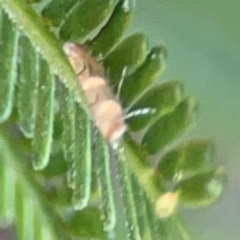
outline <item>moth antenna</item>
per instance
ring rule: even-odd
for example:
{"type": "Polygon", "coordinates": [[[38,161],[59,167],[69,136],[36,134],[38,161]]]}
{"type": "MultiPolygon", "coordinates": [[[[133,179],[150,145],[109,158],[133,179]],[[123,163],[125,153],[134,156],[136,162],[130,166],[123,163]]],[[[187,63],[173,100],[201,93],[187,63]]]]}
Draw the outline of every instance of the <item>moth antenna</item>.
{"type": "Polygon", "coordinates": [[[122,71],[121,77],[119,82],[116,95],[117,99],[120,99],[120,94],[123,83],[125,78],[127,74],[127,70],[128,68],[129,67],[125,66],[122,71]]]}
{"type": "Polygon", "coordinates": [[[131,112],[124,116],[124,118],[125,120],[135,116],[143,115],[154,114],[156,111],[156,109],[150,108],[144,108],[140,109],[137,109],[131,112]]]}

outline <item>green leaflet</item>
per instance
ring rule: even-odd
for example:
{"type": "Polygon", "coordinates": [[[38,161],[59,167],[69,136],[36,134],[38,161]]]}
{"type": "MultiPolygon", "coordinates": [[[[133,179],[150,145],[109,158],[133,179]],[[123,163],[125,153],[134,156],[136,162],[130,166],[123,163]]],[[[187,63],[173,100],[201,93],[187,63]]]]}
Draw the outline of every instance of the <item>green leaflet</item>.
{"type": "Polygon", "coordinates": [[[159,162],[158,168],[162,178],[165,180],[173,180],[178,181],[182,179],[188,178],[195,175],[199,173],[208,171],[212,168],[213,160],[213,145],[211,141],[206,139],[195,139],[185,143],[181,144],[181,145],[169,151],[163,156],[159,162]]]}
{"type": "Polygon", "coordinates": [[[124,70],[125,68],[127,73],[131,72],[139,66],[143,61],[146,55],[147,51],[147,42],[146,36],[140,33],[135,33],[122,41],[104,60],[104,66],[106,70],[111,84],[114,88],[116,93],[118,88],[118,86],[117,85],[123,76],[124,70]]]}
{"type": "Polygon", "coordinates": [[[177,81],[171,81],[156,86],[147,91],[129,110],[130,113],[136,110],[140,110],[145,108],[155,110],[155,111],[152,115],[151,113],[142,115],[134,116],[127,120],[128,125],[132,131],[136,131],[140,130],[153,122],[158,118],[163,115],[172,111],[176,106],[183,98],[183,87],[181,83],[177,81]]]}
{"type": "Polygon", "coordinates": [[[72,178],[73,192],[72,201],[74,208],[79,210],[87,206],[88,202],[90,198],[91,190],[91,184],[92,164],[91,141],[91,122],[86,113],[79,105],[75,103],[76,110],[75,121],[75,133],[74,146],[75,153],[71,168],[72,178]]]}
{"type": "Polygon", "coordinates": [[[178,138],[188,129],[195,123],[196,101],[192,98],[186,98],[176,107],[174,111],[165,115],[151,125],[143,137],[142,144],[149,154],[151,155],[155,154],[161,150],[177,138],[178,138]]]}
{"type": "Polygon", "coordinates": [[[86,113],[80,106],[76,104],[71,93],[61,84],[59,87],[60,91],[58,97],[61,108],[61,116],[63,124],[62,140],[65,160],[68,165],[68,186],[73,189],[73,194],[72,198],[73,204],[76,209],[80,209],[84,208],[87,204],[89,200],[91,191],[91,174],[92,168],[91,145],[91,122],[86,113]]]}
{"type": "Polygon", "coordinates": [[[0,94],[0,122],[4,122],[10,115],[12,110],[13,100],[14,86],[16,81],[17,71],[16,73],[17,61],[18,39],[18,31],[9,19],[6,13],[2,12],[1,14],[0,27],[0,40],[1,38],[0,47],[1,56],[0,61],[0,79],[1,83],[0,94]]]}
{"type": "Polygon", "coordinates": [[[73,163],[75,160],[75,133],[76,135],[75,128],[76,108],[74,98],[73,100],[73,96],[62,83],[59,87],[58,97],[59,103],[61,107],[60,109],[61,117],[63,123],[62,140],[64,155],[65,161],[67,162],[68,166],[69,173],[68,176],[68,186],[71,187],[75,187],[73,186],[72,177],[72,172],[71,168],[73,163]]]}
{"type": "Polygon", "coordinates": [[[110,160],[109,151],[108,147],[100,134],[101,133],[98,133],[95,140],[93,147],[93,157],[99,181],[99,183],[101,190],[101,206],[103,214],[104,230],[106,231],[110,231],[114,229],[116,222],[116,213],[114,199],[114,192],[111,178],[110,167],[110,160]]]}
{"type": "Polygon", "coordinates": [[[41,60],[40,65],[40,71],[37,90],[36,109],[36,116],[33,118],[35,119],[34,136],[32,146],[33,144],[33,158],[32,158],[34,169],[39,170],[44,169],[48,163],[51,149],[53,129],[54,113],[54,102],[55,84],[55,80],[53,75],[51,74],[47,64],[45,61],[41,60]]]}
{"type": "Polygon", "coordinates": [[[26,138],[27,137],[33,138],[34,125],[35,121],[34,117],[36,114],[36,106],[37,88],[39,73],[39,55],[35,51],[32,46],[29,40],[25,37],[20,39],[21,60],[19,78],[18,85],[17,83],[18,89],[18,103],[19,121],[19,125],[26,138]]]}
{"type": "MultiPolygon", "coordinates": [[[[161,75],[165,68],[166,49],[162,46],[158,46],[152,48],[146,57],[143,63],[135,71],[130,74],[124,79],[120,93],[121,102],[124,108],[132,106],[135,102],[149,87],[157,77],[161,75]]],[[[129,53],[127,51],[124,53],[122,53],[124,56],[129,57],[129,53]]]]}
{"type": "Polygon", "coordinates": [[[67,0],[69,1],[63,0],[52,0],[51,2],[46,5],[43,9],[41,13],[43,18],[47,23],[48,24],[55,26],[59,26],[62,21],[64,20],[65,16],[69,13],[71,9],[77,5],[79,5],[84,1],[82,0],[67,0]]]}
{"type": "Polygon", "coordinates": [[[204,173],[200,173],[196,175],[191,178],[181,181],[176,185],[175,190],[179,192],[180,200],[183,204],[189,207],[204,207],[209,205],[216,201],[222,195],[224,187],[226,183],[226,173],[222,166],[204,173]]]}
{"type": "Polygon", "coordinates": [[[112,10],[117,0],[85,0],[81,4],[76,5],[67,17],[60,30],[60,39],[64,41],[75,41],[79,40],[83,38],[98,26],[107,16],[112,10]]]}
{"type": "Polygon", "coordinates": [[[121,0],[116,6],[110,18],[106,24],[100,31],[96,37],[92,40],[90,44],[91,44],[92,54],[95,56],[105,56],[115,45],[119,41],[123,34],[125,30],[129,25],[131,21],[132,17],[132,12],[128,5],[130,5],[129,4],[128,0],[121,0]]]}

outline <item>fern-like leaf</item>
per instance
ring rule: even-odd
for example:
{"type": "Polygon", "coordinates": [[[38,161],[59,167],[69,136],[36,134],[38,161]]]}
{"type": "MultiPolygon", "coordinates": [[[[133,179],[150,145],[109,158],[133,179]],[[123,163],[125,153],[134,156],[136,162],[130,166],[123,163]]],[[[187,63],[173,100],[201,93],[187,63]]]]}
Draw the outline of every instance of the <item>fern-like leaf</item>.
{"type": "Polygon", "coordinates": [[[0,29],[1,51],[0,78],[2,85],[0,93],[0,122],[8,120],[0,129],[0,175],[2,194],[0,204],[0,215],[4,222],[15,222],[19,239],[100,239],[122,238],[114,234],[119,211],[116,206],[117,193],[114,189],[112,166],[117,168],[123,208],[127,225],[128,239],[150,239],[185,239],[186,233],[178,217],[178,205],[181,203],[189,207],[207,206],[217,200],[222,193],[225,180],[225,173],[222,167],[214,167],[208,141],[202,140],[195,140],[173,147],[179,139],[195,122],[196,101],[191,97],[185,97],[182,84],[176,80],[153,86],[154,81],[165,69],[166,51],[164,47],[158,46],[149,49],[146,36],[142,33],[135,33],[120,41],[123,32],[129,24],[132,14],[128,0],[110,0],[98,1],[94,0],[62,1],[52,0],[44,6],[40,17],[29,2],[21,0],[0,0],[0,29]],[[95,135],[95,125],[90,113],[89,108],[76,76],[61,48],[63,41],[80,41],[87,40],[84,45],[96,58],[100,57],[111,86],[120,99],[124,109],[129,112],[145,108],[152,109],[154,113],[146,116],[135,116],[127,121],[129,125],[129,132],[125,134],[119,149],[115,151],[110,148],[98,131],[95,135]],[[161,158],[154,168],[150,163],[150,157],[160,152],[161,158]],[[131,131],[144,130],[143,137],[135,141],[131,135],[131,131]],[[174,235],[174,228],[179,229],[177,238],[174,235]],[[103,26],[97,34],[99,25],[103,26]]]}

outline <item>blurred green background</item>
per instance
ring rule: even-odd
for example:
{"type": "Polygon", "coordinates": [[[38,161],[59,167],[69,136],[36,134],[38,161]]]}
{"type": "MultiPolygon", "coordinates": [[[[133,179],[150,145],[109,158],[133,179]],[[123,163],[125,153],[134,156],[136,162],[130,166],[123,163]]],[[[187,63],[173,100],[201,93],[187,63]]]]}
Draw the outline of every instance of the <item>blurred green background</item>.
{"type": "Polygon", "coordinates": [[[194,240],[233,240],[240,239],[240,133],[240,11],[240,1],[234,0],[193,0],[153,0],[149,1],[143,0],[137,0],[134,21],[130,32],[138,30],[146,33],[149,37],[151,45],[160,43],[167,47],[168,52],[167,69],[161,80],[162,81],[174,78],[182,80],[185,85],[187,93],[193,95],[198,101],[200,105],[199,111],[198,124],[195,130],[191,132],[191,136],[211,137],[216,142],[216,164],[225,164],[229,177],[227,189],[222,199],[209,208],[197,210],[183,210],[186,224],[194,240]]]}

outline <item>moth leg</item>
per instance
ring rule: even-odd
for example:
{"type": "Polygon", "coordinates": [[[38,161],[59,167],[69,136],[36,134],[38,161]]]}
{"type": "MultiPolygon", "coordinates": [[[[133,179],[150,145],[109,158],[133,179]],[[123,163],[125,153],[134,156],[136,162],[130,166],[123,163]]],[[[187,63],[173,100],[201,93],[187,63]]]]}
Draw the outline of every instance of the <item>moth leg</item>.
{"type": "Polygon", "coordinates": [[[125,66],[122,71],[121,77],[117,88],[116,98],[119,99],[120,99],[120,95],[122,87],[124,80],[127,75],[128,71],[127,72],[128,68],[129,67],[125,66]]]}

